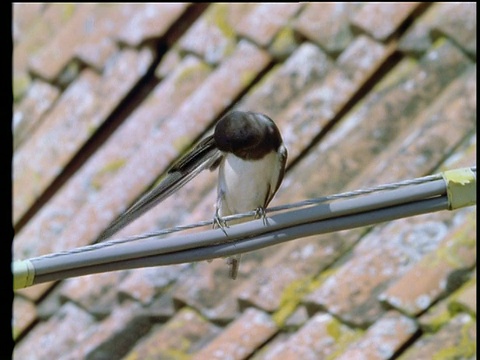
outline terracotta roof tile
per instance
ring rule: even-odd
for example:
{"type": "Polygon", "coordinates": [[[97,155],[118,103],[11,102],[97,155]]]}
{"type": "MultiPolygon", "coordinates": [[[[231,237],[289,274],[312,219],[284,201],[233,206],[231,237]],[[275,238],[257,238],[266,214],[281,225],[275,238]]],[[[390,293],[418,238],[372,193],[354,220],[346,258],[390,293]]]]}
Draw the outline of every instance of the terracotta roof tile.
{"type": "MultiPolygon", "coordinates": [[[[26,258],[92,243],[108,223],[150,187],[184,151],[209,130],[215,121],[231,108],[264,112],[277,121],[289,151],[289,169],[272,206],[476,164],[476,12],[473,4],[419,3],[375,4],[241,4],[38,4],[14,5],[14,111],[27,113],[34,129],[25,133],[14,155],[14,203],[17,219],[23,216],[14,243],[14,258],[26,258]],[[39,183],[27,174],[19,181],[20,172],[36,170],[31,159],[43,159],[39,183]],[[72,96],[81,83],[90,85],[90,92],[72,96]],[[70,139],[71,148],[47,139],[70,139]],[[48,201],[29,208],[38,196],[48,201]],[[46,155],[50,148],[57,156],[46,155]]],[[[475,207],[411,217],[376,226],[309,237],[244,254],[237,281],[230,281],[224,260],[111,272],[61,281],[54,289],[49,282],[18,291],[14,302],[15,358],[201,358],[224,357],[261,359],[286,358],[431,358],[438,356],[474,359],[476,314],[476,252],[472,251],[475,207]]],[[[118,237],[212,218],[216,194],[216,172],[205,172],[119,233],[118,237]]]]}
{"type": "Polygon", "coordinates": [[[184,308],[177,312],[167,323],[163,324],[154,325],[150,332],[145,337],[140,340],[124,358],[125,360],[156,358],[174,359],[180,356],[184,356],[197,350],[217,335],[222,330],[207,321],[194,311],[188,308],[184,308]]]}
{"type": "Polygon", "coordinates": [[[477,311],[476,282],[476,276],[470,280],[458,290],[449,305],[449,310],[454,313],[462,311],[470,313],[472,316],[476,316],[477,311]]]}
{"type": "Polygon", "coordinates": [[[150,320],[138,303],[133,303],[125,302],[117,306],[113,307],[109,317],[104,320],[90,324],[86,330],[77,334],[75,341],[71,341],[69,351],[64,351],[55,356],[55,358],[64,360],[71,359],[112,357],[119,358],[127,352],[132,347],[136,340],[136,336],[142,336],[146,334],[151,326],[150,320]]]}
{"type": "Polygon", "coordinates": [[[131,114],[99,151],[94,154],[85,165],[50,201],[24,229],[16,236],[15,247],[15,253],[19,256],[29,257],[52,251],[49,249],[37,248],[41,244],[49,247],[52,243],[48,239],[54,237],[58,237],[82,206],[93,200],[92,196],[84,197],[84,191],[100,192],[112,178],[125,164],[127,158],[137,151],[149,133],[161,125],[208,75],[210,71],[203,63],[188,56],[184,61],[170,77],[156,87],[151,94],[137,110],[131,114]],[[162,101],[168,98],[168,102],[162,101]],[[139,122],[143,126],[138,126],[139,122]]]}
{"type": "Polygon", "coordinates": [[[18,359],[35,357],[39,359],[46,358],[59,358],[64,354],[68,354],[72,348],[72,344],[77,344],[85,335],[85,330],[91,328],[95,322],[93,316],[84,311],[72,303],[65,303],[54,316],[47,321],[39,324],[30,332],[26,336],[15,348],[15,358],[18,359]],[[30,345],[29,338],[38,344],[33,351],[30,345]]]}
{"type": "Polygon", "coordinates": [[[255,352],[257,348],[265,342],[277,332],[278,328],[270,317],[265,313],[259,310],[253,308],[249,308],[243,312],[241,316],[230,324],[224,331],[203,348],[194,355],[191,359],[225,359],[226,357],[230,359],[243,359],[255,352]]]}
{"type": "Polygon", "coordinates": [[[87,69],[80,76],[61,96],[53,109],[42,123],[26,146],[22,147],[14,156],[14,195],[16,199],[14,210],[14,221],[18,220],[26,210],[62,170],[75,154],[88,140],[91,135],[106,119],[112,109],[116,107],[129,91],[145,73],[152,59],[148,49],[139,53],[131,50],[125,50],[116,56],[107,67],[102,77],[87,69]],[[30,181],[33,177],[37,181],[30,181]],[[31,153],[35,154],[33,159],[31,153]]]}
{"type": "Polygon", "coordinates": [[[461,283],[462,279],[455,279],[455,274],[467,271],[473,267],[476,261],[475,251],[475,230],[473,213],[469,213],[461,227],[443,240],[435,251],[426,256],[380,296],[381,300],[386,301],[392,306],[398,308],[404,313],[414,316],[430,307],[442,294],[450,292],[461,283]]]}
{"type": "Polygon", "coordinates": [[[217,3],[211,5],[191,27],[183,37],[179,41],[179,47],[184,51],[192,52],[200,56],[207,62],[211,64],[217,64],[234,52],[236,45],[236,36],[235,27],[248,12],[255,6],[254,4],[240,3],[230,5],[217,3]]]}
{"type": "Polygon", "coordinates": [[[13,122],[14,142],[14,148],[17,149],[27,137],[30,137],[35,129],[40,125],[45,115],[59,96],[59,89],[47,83],[39,81],[34,81],[25,95],[22,99],[18,106],[14,106],[13,122]]]}
{"type": "Polygon", "coordinates": [[[391,359],[414,335],[419,327],[414,320],[395,311],[389,311],[370,327],[360,339],[351,343],[348,347],[346,351],[336,358],[340,360],[361,359],[391,359]]]}
{"type": "Polygon", "coordinates": [[[35,304],[31,301],[21,296],[15,296],[13,303],[12,310],[15,315],[12,320],[12,335],[14,340],[17,340],[18,336],[22,334],[26,333],[27,329],[33,325],[36,320],[37,316],[37,312],[35,304]]]}
{"type": "Polygon", "coordinates": [[[413,2],[404,2],[400,3],[369,3],[364,5],[352,18],[352,24],[367,32],[368,33],[378,40],[385,40],[392,35],[411,13],[415,10],[419,3],[413,2]]]}
{"type": "Polygon", "coordinates": [[[445,35],[450,38],[470,54],[475,57],[476,55],[476,6],[472,3],[442,3],[438,5],[439,9],[439,12],[435,26],[435,30],[445,35]]]}
{"type": "Polygon", "coordinates": [[[131,46],[137,46],[147,39],[162,37],[172,25],[188,7],[189,3],[167,3],[160,7],[157,4],[151,3],[149,4],[122,4],[121,13],[123,18],[125,18],[125,22],[122,23],[118,33],[114,35],[114,38],[131,46]]]}
{"type": "Polygon", "coordinates": [[[302,34],[319,45],[329,53],[337,54],[344,50],[352,41],[354,36],[349,25],[349,19],[358,11],[361,6],[357,4],[347,3],[328,3],[318,4],[310,3],[302,11],[300,15],[294,22],[294,28],[302,34]]]}
{"type": "Polygon", "coordinates": [[[59,287],[55,288],[55,291],[58,291],[60,301],[65,302],[73,302],[85,310],[97,317],[104,317],[109,315],[117,296],[117,287],[119,282],[124,278],[126,274],[122,272],[114,272],[112,273],[105,273],[70,279],[62,283],[59,287]]]}
{"type": "Polygon", "coordinates": [[[469,315],[463,314],[459,314],[436,333],[428,334],[424,335],[411,346],[399,359],[405,360],[416,359],[431,359],[437,357],[441,357],[463,359],[474,359],[476,350],[476,323],[469,315]]]}
{"type": "Polygon", "coordinates": [[[307,360],[324,359],[338,355],[350,341],[357,339],[362,334],[354,330],[343,324],[329,314],[323,313],[318,313],[296,332],[290,335],[284,340],[263,348],[259,355],[252,358],[255,360],[261,359],[266,360],[283,359],[288,360],[303,359],[307,360]]]}
{"type": "Polygon", "coordinates": [[[282,4],[270,3],[257,4],[249,13],[248,16],[244,16],[239,23],[235,26],[236,30],[240,36],[245,36],[257,44],[264,47],[269,45],[275,36],[280,30],[303,6],[301,3],[284,3],[282,4]]]}

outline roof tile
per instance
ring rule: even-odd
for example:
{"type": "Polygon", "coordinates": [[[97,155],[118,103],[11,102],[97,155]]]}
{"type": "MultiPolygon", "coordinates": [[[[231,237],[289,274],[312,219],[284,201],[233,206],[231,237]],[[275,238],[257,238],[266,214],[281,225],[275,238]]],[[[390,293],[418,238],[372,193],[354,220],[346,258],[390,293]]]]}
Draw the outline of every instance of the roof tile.
{"type": "Polygon", "coordinates": [[[37,313],[36,306],[32,301],[21,296],[15,296],[14,299],[12,308],[13,312],[12,327],[12,335],[14,340],[17,340],[20,335],[26,332],[29,327],[33,325],[37,317],[37,313]]]}
{"type": "Polygon", "coordinates": [[[148,135],[168,118],[208,75],[211,71],[201,62],[191,57],[187,57],[177,69],[168,79],[157,86],[137,110],[133,112],[109,139],[50,201],[24,229],[16,236],[14,244],[14,253],[20,258],[30,257],[51,252],[51,248],[39,248],[40,243],[44,246],[52,246],[51,238],[58,238],[69,222],[73,220],[77,211],[85,204],[92,200],[92,196],[86,197],[84,192],[99,192],[124,165],[129,156],[137,151],[148,135]],[[164,99],[170,100],[165,103],[164,99]]]}
{"type": "Polygon", "coordinates": [[[257,348],[268,340],[279,330],[271,318],[265,313],[252,307],[243,312],[241,316],[230,324],[227,328],[210,343],[195,354],[191,359],[224,359],[228,356],[229,359],[244,359],[256,351],[257,348]]]}
{"type": "Polygon", "coordinates": [[[107,67],[102,77],[87,69],[81,75],[62,95],[52,110],[32,137],[26,146],[22,147],[14,156],[14,195],[16,199],[14,209],[14,221],[18,220],[28,208],[62,170],[80,148],[120,102],[145,73],[152,60],[149,50],[138,52],[130,50],[125,50],[115,57],[107,67]],[[30,181],[33,177],[37,181],[30,181]]]}
{"type": "MultiPolygon", "coordinates": [[[[189,145],[212,128],[213,122],[233,107],[263,112],[277,121],[289,150],[290,167],[274,203],[284,203],[475,164],[476,160],[476,22],[473,4],[239,4],[94,4],[15,5],[14,18],[22,8],[34,11],[14,21],[14,111],[30,86],[49,80],[58,86],[59,96],[52,108],[38,112],[42,122],[18,149],[30,148],[35,157],[39,150],[30,146],[65,95],[85,73],[95,69],[92,93],[104,103],[91,113],[84,108],[84,117],[100,124],[106,117],[119,126],[98,147],[90,156],[76,172],[56,192],[16,235],[13,256],[23,258],[73,248],[92,242],[105,225],[143,193],[189,145]],[[149,72],[145,83],[129,78],[134,68],[152,68],[153,51],[169,46],[155,74],[149,72]],[[378,8],[411,8],[382,15],[378,8]],[[44,61],[45,69],[36,68],[36,61],[44,61]],[[260,43],[263,50],[245,40],[260,43]],[[122,92],[133,97],[114,97],[122,92]],[[250,27],[268,13],[267,19],[250,27]],[[212,70],[201,57],[215,65],[212,70]]],[[[418,216],[367,229],[362,228],[301,239],[243,255],[238,280],[230,281],[224,261],[122,271],[66,280],[46,294],[52,284],[42,284],[16,292],[15,317],[18,358],[175,358],[232,352],[234,358],[334,358],[422,358],[443,357],[474,358],[476,299],[475,255],[453,232],[467,226],[471,233],[475,207],[418,216]],[[411,285],[401,295],[412,303],[411,298],[432,293],[425,314],[408,317],[379,295],[395,290],[404,281],[411,285]],[[255,315],[267,322],[250,331],[255,315]],[[441,284],[423,280],[440,275],[441,284]],[[422,276],[410,277],[422,267],[422,276]]],[[[217,172],[205,172],[117,235],[121,236],[212,218],[217,172]]],[[[82,149],[80,141],[67,157],[82,149]]],[[[91,133],[84,138],[96,145],[91,133]]]]}
{"type": "Polygon", "coordinates": [[[176,313],[167,323],[154,326],[147,336],[141,339],[124,358],[125,360],[162,358],[160,359],[174,359],[188,354],[193,352],[210,340],[220,332],[220,329],[208,322],[196,312],[188,308],[183,308],[176,313]]]}
{"type": "Polygon", "coordinates": [[[59,90],[55,87],[47,83],[35,79],[31,85],[25,96],[17,106],[14,106],[13,122],[14,142],[14,149],[18,148],[26,138],[31,136],[36,127],[38,127],[43,119],[43,117],[53,105],[59,95],[59,90]]]}
{"type": "MultiPolygon", "coordinates": [[[[145,335],[149,330],[151,326],[151,322],[142,307],[135,303],[125,302],[118,305],[113,308],[109,317],[102,321],[90,325],[77,335],[75,341],[70,343],[69,349],[64,351],[53,358],[61,360],[88,359],[96,359],[108,357],[115,358],[120,358],[129,351],[138,338],[135,337],[145,335]]],[[[72,321],[76,321],[75,317],[72,321]]]]}
{"type": "Polygon", "coordinates": [[[236,30],[240,36],[244,36],[250,39],[257,44],[264,47],[270,44],[274,37],[278,32],[303,6],[301,3],[284,3],[280,4],[276,3],[264,3],[258,5],[250,11],[248,15],[243,17],[239,23],[235,26],[236,30]]]}
{"type": "Polygon", "coordinates": [[[66,303],[56,312],[54,316],[47,321],[39,324],[33,329],[26,336],[14,349],[14,358],[19,359],[24,359],[31,358],[32,354],[32,349],[31,344],[39,344],[35,347],[34,354],[37,359],[41,359],[54,358],[59,359],[62,355],[71,351],[72,344],[77,344],[85,335],[85,329],[88,329],[95,324],[94,318],[89,314],[72,303],[66,303]]]}
{"type": "Polygon", "coordinates": [[[62,283],[58,289],[60,302],[71,301],[86,310],[91,314],[97,317],[103,317],[109,315],[116,301],[117,291],[117,285],[126,274],[119,272],[109,272],[105,273],[92,275],[70,279],[62,283]]]}
{"type": "Polygon", "coordinates": [[[415,10],[419,3],[413,2],[396,3],[367,3],[352,17],[352,24],[372,35],[375,39],[383,41],[392,35],[411,13],[415,10]]]}
{"type": "Polygon", "coordinates": [[[208,63],[213,64],[217,64],[234,52],[237,42],[236,38],[235,25],[256,5],[247,3],[227,4],[216,3],[209,6],[201,16],[189,29],[184,36],[180,39],[178,44],[181,49],[188,52],[192,52],[202,57],[208,63]]]}
{"type": "Polygon", "coordinates": [[[477,299],[476,294],[477,292],[476,273],[474,278],[470,280],[457,291],[454,296],[449,305],[450,312],[456,313],[462,311],[469,312],[472,316],[476,316],[477,312],[477,299]]]}
{"type": "Polygon", "coordinates": [[[350,28],[348,21],[361,7],[359,4],[347,3],[311,3],[304,8],[294,23],[294,28],[308,38],[314,41],[329,53],[337,54],[344,50],[350,43],[353,39],[353,35],[350,28]]]}
{"type": "Polygon", "coordinates": [[[350,260],[329,277],[314,291],[305,298],[306,303],[311,310],[320,309],[325,309],[349,323],[364,327],[369,325],[375,321],[384,313],[384,309],[377,299],[381,292],[387,288],[395,278],[406,272],[410,267],[426,254],[434,250],[438,244],[446,236],[446,226],[435,213],[416,217],[398,220],[379,228],[375,228],[362,239],[349,256],[350,260]]]}
{"type": "Polygon", "coordinates": [[[460,314],[447,324],[437,332],[432,334],[425,334],[403,353],[398,359],[404,360],[417,359],[430,359],[443,357],[453,359],[474,359],[476,350],[476,322],[468,315],[464,314],[460,314]]]}
{"type": "Polygon", "coordinates": [[[265,79],[255,86],[239,104],[238,107],[252,111],[263,112],[275,120],[279,113],[284,110],[291,100],[298,96],[303,90],[326,76],[331,68],[331,62],[323,51],[313,44],[308,42],[302,44],[284,63],[277,65],[265,75],[265,79]]]}
{"type": "Polygon", "coordinates": [[[83,42],[78,38],[85,35],[85,30],[84,25],[95,7],[95,4],[83,4],[75,9],[75,14],[54,36],[44,47],[30,58],[29,63],[30,70],[44,79],[51,81],[55,81],[62,71],[73,58],[76,44],[83,42]]]}
{"type": "Polygon", "coordinates": [[[454,274],[469,269],[475,264],[476,258],[474,250],[476,248],[475,237],[474,214],[470,213],[461,227],[443,240],[435,251],[427,255],[417,264],[413,267],[394,284],[388,289],[380,295],[380,299],[386,301],[392,306],[398,308],[403,312],[408,314],[414,316],[425,310],[438,300],[442,294],[450,292],[461,284],[455,284],[454,274]]]}
{"type": "Polygon", "coordinates": [[[303,326],[295,333],[290,335],[286,340],[280,341],[273,345],[264,347],[258,355],[253,357],[254,360],[273,360],[277,359],[288,360],[304,359],[304,360],[327,359],[337,354],[351,341],[360,336],[360,333],[346,326],[329,314],[325,313],[319,313],[314,316],[303,326]]]}
{"type": "Polygon", "coordinates": [[[123,4],[121,11],[126,20],[122,25],[119,32],[114,36],[119,40],[126,43],[131,46],[137,46],[147,39],[162,37],[172,25],[190,5],[187,3],[166,3],[160,4],[156,3],[144,4],[134,3],[132,4],[123,4]]]}
{"type": "Polygon", "coordinates": [[[466,3],[443,3],[439,4],[439,13],[436,18],[435,30],[448,37],[474,57],[476,57],[476,7],[474,3],[464,2],[466,3]]]}
{"type": "Polygon", "coordinates": [[[419,327],[414,320],[395,311],[389,311],[370,327],[360,339],[349,344],[348,349],[335,359],[341,360],[362,359],[376,360],[391,359],[413,336],[419,327]]]}
{"type": "Polygon", "coordinates": [[[181,273],[188,265],[182,264],[182,265],[158,267],[139,269],[128,274],[127,277],[120,282],[117,282],[117,290],[120,296],[131,298],[145,305],[149,305],[153,300],[155,296],[163,291],[179,277],[181,273]]]}

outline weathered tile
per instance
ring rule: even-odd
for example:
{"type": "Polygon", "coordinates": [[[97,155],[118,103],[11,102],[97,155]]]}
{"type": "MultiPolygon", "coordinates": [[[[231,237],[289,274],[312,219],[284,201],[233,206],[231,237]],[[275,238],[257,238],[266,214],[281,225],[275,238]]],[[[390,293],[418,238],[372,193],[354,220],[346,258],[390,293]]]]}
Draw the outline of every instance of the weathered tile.
{"type": "Polygon", "coordinates": [[[292,100],[284,112],[280,113],[276,119],[282,131],[289,154],[290,159],[294,159],[305,149],[338,114],[338,113],[351,97],[385,59],[390,52],[382,45],[364,36],[358,36],[341,55],[333,66],[329,67],[327,75],[314,83],[303,93],[292,100]]]}
{"type": "Polygon", "coordinates": [[[404,129],[390,146],[377,156],[377,160],[364,168],[361,173],[368,174],[369,180],[363,180],[368,176],[360,177],[358,182],[353,182],[352,186],[359,187],[371,186],[429,174],[462,143],[466,136],[475,132],[476,122],[475,112],[476,108],[476,67],[472,65],[446,86],[442,92],[417,117],[411,120],[412,127],[404,129]],[[399,157],[403,161],[398,161],[399,157]],[[396,166],[391,165],[396,162],[396,166]]]}
{"type": "Polygon", "coordinates": [[[223,4],[218,3],[211,4],[208,8],[179,41],[179,46],[182,50],[195,53],[202,57],[205,61],[211,64],[217,64],[234,52],[237,44],[235,29],[236,24],[241,21],[242,17],[246,15],[251,8],[255,6],[254,4],[241,3],[233,4],[223,4]]]}
{"type": "Polygon", "coordinates": [[[37,318],[37,313],[35,304],[31,301],[21,296],[15,296],[13,303],[12,312],[13,317],[12,320],[12,332],[13,340],[15,340],[31,327],[37,318]]]}
{"type": "Polygon", "coordinates": [[[439,32],[447,36],[460,46],[468,53],[476,58],[476,7],[474,3],[462,2],[460,3],[441,3],[438,8],[439,14],[436,16],[437,22],[433,30],[439,32]]]}
{"type": "Polygon", "coordinates": [[[225,359],[225,357],[232,359],[244,359],[257,350],[257,348],[273,336],[278,331],[277,327],[271,318],[265,313],[259,310],[253,308],[249,308],[238,318],[234,321],[219,335],[204,347],[193,355],[192,359],[225,359]]]}
{"type": "Polygon", "coordinates": [[[269,45],[272,40],[282,27],[286,25],[293,16],[301,9],[303,5],[299,3],[262,3],[264,4],[259,4],[248,13],[248,15],[244,16],[235,28],[239,35],[247,37],[257,44],[263,47],[269,45]]]}
{"type": "Polygon", "coordinates": [[[37,3],[14,3],[12,7],[12,33],[14,44],[15,46],[19,41],[23,40],[24,35],[29,29],[32,23],[39,17],[45,9],[45,4],[37,3]]]}
{"type": "MultiPolygon", "coordinates": [[[[232,321],[239,313],[239,308],[235,298],[230,296],[234,288],[238,286],[243,276],[242,272],[239,273],[239,277],[234,281],[228,277],[228,266],[224,259],[216,259],[211,262],[203,262],[195,263],[192,269],[184,274],[180,278],[172,288],[172,296],[177,308],[187,306],[195,309],[205,317],[211,321],[222,324],[232,321]]],[[[240,268],[243,271],[245,267],[249,267],[249,261],[243,258],[240,268]]]]}
{"type": "Polygon", "coordinates": [[[117,272],[110,272],[83,276],[66,280],[60,285],[59,294],[61,301],[70,301],[76,304],[86,310],[91,314],[100,317],[108,316],[115,307],[117,303],[117,291],[118,284],[128,275],[124,272],[119,271],[117,272]]]}
{"type": "Polygon", "coordinates": [[[187,356],[209,341],[220,332],[220,328],[208,322],[196,312],[187,308],[179,310],[166,324],[160,324],[153,327],[150,332],[137,343],[123,358],[124,360],[147,359],[151,359],[155,358],[162,359],[178,359],[179,356],[187,356]]]}
{"type": "Polygon", "coordinates": [[[466,313],[473,317],[475,316],[476,308],[476,295],[472,293],[476,291],[476,277],[475,268],[470,272],[464,272],[463,277],[465,279],[471,277],[461,287],[454,292],[443,298],[436,303],[418,318],[418,322],[422,330],[426,333],[434,333],[447,324],[456,316],[461,313],[465,314],[466,313]]]}
{"type": "Polygon", "coordinates": [[[33,203],[36,199],[62,170],[74,155],[88,139],[145,73],[152,59],[151,54],[147,51],[138,52],[130,50],[125,50],[116,57],[106,69],[102,77],[87,69],[81,75],[62,95],[49,114],[27,144],[14,154],[13,173],[14,221],[18,220],[33,203]],[[131,70],[126,73],[125,68],[131,70]]]}
{"type": "Polygon", "coordinates": [[[30,139],[27,144],[14,154],[13,163],[13,215],[14,221],[18,220],[27,210],[53,179],[58,174],[69,159],[69,155],[77,149],[76,143],[87,140],[89,135],[87,130],[92,120],[86,115],[96,110],[99,106],[95,93],[100,83],[100,77],[93,72],[86,70],[77,81],[62,94],[55,107],[30,139]],[[79,123],[79,119],[86,120],[79,123]],[[82,129],[84,134],[80,136],[82,129]]]}
{"type": "Polygon", "coordinates": [[[18,148],[25,140],[27,138],[31,136],[35,128],[39,126],[44,116],[52,106],[57,99],[60,93],[58,89],[47,83],[36,80],[32,82],[32,83],[24,97],[18,105],[14,107],[13,122],[14,150],[18,148]]]}
{"type": "Polygon", "coordinates": [[[40,359],[55,358],[59,359],[63,354],[67,353],[71,350],[72,346],[77,344],[85,335],[85,329],[92,327],[95,323],[94,318],[89,314],[71,303],[67,303],[61,307],[55,315],[46,322],[36,325],[14,349],[13,358],[18,360],[23,359],[40,359]]]}
{"type": "MultiPolygon", "coordinates": [[[[290,314],[301,301],[304,295],[311,290],[313,277],[329,266],[354,244],[358,237],[358,232],[353,231],[330,234],[326,236],[318,236],[307,238],[265,249],[255,252],[255,257],[261,259],[256,267],[250,270],[248,282],[238,291],[238,300],[241,307],[254,306],[269,312],[276,312],[276,322],[283,323],[290,314]]],[[[242,262],[241,270],[245,269],[242,262]]]]}
{"type": "Polygon", "coordinates": [[[382,316],[385,311],[378,300],[378,296],[425,255],[435,250],[448,233],[448,216],[443,223],[441,215],[435,214],[429,214],[420,216],[398,220],[376,228],[363,237],[359,243],[348,256],[349,261],[343,264],[314,291],[304,298],[311,312],[317,309],[325,309],[347,322],[363,327],[368,326],[382,316]]]}
{"type": "Polygon", "coordinates": [[[367,32],[368,33],[378,40],[385,40],[392,35],[405,20],[415,9],[419,3],[414,2],[404,3],[369,3],[364,5],[352,18],[352,24],[367,32]]]}
{"type": "Polygon", "coordinates": [[[251,111],[263,112],[276,121],[278,114],[287,107],[288,103],[312,84],[324,78],[328,73],[331,68],[331,62],[323,51],[316,46],[310,43],[304,43],[282,64],[276,66],[271,70],[265,76],[246,96],[237,106],[240,109],[251,111]]]}
{"type": "MultiPolygon", "coordinates": [[[[317,145],[312,147],[308,154],[294,167],[293,172],[301,174],[302,181],[295,181],[288,173],[279,191],[279,196],[285,192],[299,198],[315,197],[324,194],[332,194],[341,190],[354,179],[370,164],[377,164],[372,159],[382,152],[404,131],[408,131],[412,122],[443,90],[451,82],[466,70],[470,62],[455,46],[448,42],[442,42],[422,59],[418,64],[405,60],[398,65],[375,87],[375,91],[366,96],[364,100],[352,109],[317,145]],[[311,182],[311,187],[306,185],[311,182]]],[[[363,176],[358,178],[357,186],[368,180],[363,176]]],[[[368,181],[376,181],[376,179],[369,174],[368,181]]]]}
{"type": "Polygon", "coordinates": [[[157,294],[161,293],[176,280],[187,266],[186,264],[179,265],[136,269],[130,272],[127,277],[117,284],[117,290],[122,298],[130,298],[141,303],[145,306],[150,304],[157,294]]]}
{"type": "Polygon", "coordinates": [[[307,322],[295,333],[291,335],[284,341],[280,341],[273,345],[267,344],[257,356],[253,356],[255,360],[272,360],[281,358],[287,360],[303,359],[307,360],[324,359],[331,357],[339,353],[351,342],[360,336],[360,333],[343,324],[329,314],[325,313],[318,313],[307,322]]]}
{"type": "Polygon", "coordinates": [[[383,293],[378,298],[399,309],[403,312],[414,316],[425,310],[441,296],[452,291],[461,285],[454,282],[462,279],[455,279],[455,275],[472,268],[476,261],[475,214],[471,213],[466,219],[465,224],[445,238],[436,250],[426,256],[383,293]]]}
{"type": "Polygon", "coordinates": [[[351,3],[309,3],[302,11],[300,15],[296,20],[294,24],[294,28],[305,36],[318,44],[329,53],[337,54],[344,50],[354,38],[349,25],[348,20],[358,11],[361,6],[351,3]]]}
{"type": "Polygon", "coordinates": [[[472,316],[476,316],[477,306],[477,296],[476,298],[477,288],[476,277],[471,279],[456,292],[454,297],[451,300],[449,304],[449,310],[453,313],[457,313],[463,311],[470,313],[472,316]]]}
{"type": "Polygon", "coordinates": [[[136,3],[132,4],[123,4],[121,12],[125,17],[126,21],[122,25],[115,37],[119,40],[126,43],[131,46],[137,46],[143,41],[153,38],[158,38],[165,34],[166,32],[188,7],[189,3],[151,3],[143,4],[136,3]]]}
{"type": "Polygon", "coordinates": [[[57,237],[74,217],[76,212],[86,203],[88,203],[90,196],[85,196],[85,193],[99,192],[125,164],[128,158],[143,142],[147,138],[154,128],[158,126],[179,107],[182,103],[208,75],[211,71],[203,63],[191,57],[187,57],[171,76],[157,86],[137,110],[131,114],[102,147],[87,162],[55,196],[50,200],[49,204],[38,213],[15,238],[14,245],[14,253],[17,258],[30,257],[51,251],[47,249],[38,249],[38,244],[49,244],[48,238],[57,237]]]}
{"type": "Polygon", "coordinates": [[[384,359],[391,359],[414,335],[418,328],[416,322],[412,319],[394,311],[390,311],[377,321],[364,333],[360,339],[348,345],[346,351],[336,358],[340,360],[361,359],[377,360],[384,359]]]}
{"type": "Polygon", "coordinates": [[[65,351],[54,358],[61,360],[89,359],[122,358],[134,344],[139,336],[141,337],[148,333],[152,325],[150,318],[146,315],[145,311],[136,303],[124,302],[113,310],[108,318],[102,321],[83,328],[79,333],[78,340],[70,344],[68,351],[65,351]]]}
{"type": "Polygon", "coordinates": [[[80,7],[75,4],[50,4],[46,6],[43,4],[15,4],[16,8],[13,13],[13,21],[25,10],[29,12],[31,8],[41,7],[41,13],[29,22],[24,24],[21,36],[14,45],[13,54],[13,62],[14,72],[26,72],[27,70],[29,59],[37,53],[42,51],[43,47],[48,46],[49,41],[76,15],[80,7]]]}
{"type": "Polygon", "coordinates": [[[455,359],[474,359],[476,351],[476,321],[466,314],[460,314],[437,332],[432,334],[425,334],[403,353],[397,358],[403,360],[444,358],[455,359]]]}
{"type": "Polygon", "coordinates": [[[75,14],[54,36],[42,49],[29,58],[29,69],[44,79],[51,81],[55,81],[62,71],[72,59],[76,44],[81,43],[81,38],[88,29],[84,26],[94,10],[96,5],[92,4],[83,4],[75,9],[75,14]]]}

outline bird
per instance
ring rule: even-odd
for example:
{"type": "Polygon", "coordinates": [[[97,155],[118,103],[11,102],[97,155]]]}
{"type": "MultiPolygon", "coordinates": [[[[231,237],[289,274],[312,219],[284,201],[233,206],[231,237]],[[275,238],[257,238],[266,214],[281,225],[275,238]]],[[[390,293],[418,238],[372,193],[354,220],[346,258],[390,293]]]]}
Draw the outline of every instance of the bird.
{"type": "MultiPolygon", "coordinates": [[[[265,210],[279,188],[285,173],[285,167],[288,153],[279,130],[273,120],[266,115],[256,112],[234,110],[224,115],[217,123],[212,134],[207,136],[176,162],[168,171],[160,183],[142,197],[121,215],[100,235],[98,240],[102,241],[112,236],[127,225],[178,190],[202,171],[208,169],[212,172],[218,168],[217,199],[215,204],[214,227],[224,228],[249,219],[232,220],[226,224],[221,218],[231,215],[253,211],[265,219],[265,210]]],[[[230,278],[236,279],[241,255],[228,258],[227,262],[230,266],[230,278]]]]}

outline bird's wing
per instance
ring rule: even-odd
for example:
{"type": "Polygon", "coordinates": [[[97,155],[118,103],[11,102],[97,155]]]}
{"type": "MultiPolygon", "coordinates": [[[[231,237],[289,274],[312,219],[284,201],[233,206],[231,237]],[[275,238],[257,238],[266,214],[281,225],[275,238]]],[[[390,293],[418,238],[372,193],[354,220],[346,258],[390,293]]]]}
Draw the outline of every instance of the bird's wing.
{"type": "Polygon", "coordinates": [[[218,150],[212,135],[205,138],[175,164],[172,167],[161,182],[149,192],[142,197],[125,212],[116,219],[99,237],[99,241],[105,240],[117,232],[178,190],[202,171],[206,169],[214,170],[220,162],[222,157],[220,150],[218,150]]]}
{"type": "Polygon", "coordinates": [[[282,144],[278,150],[278,157],[277,166],[279,169],[279,173],[278,177],[270,185],[270,189],[265,201],[264,208],[266,208],[275,195],[283,180],[285,172],[285,167],[287,159],[288,153],[286,147],[282,144]]]}

